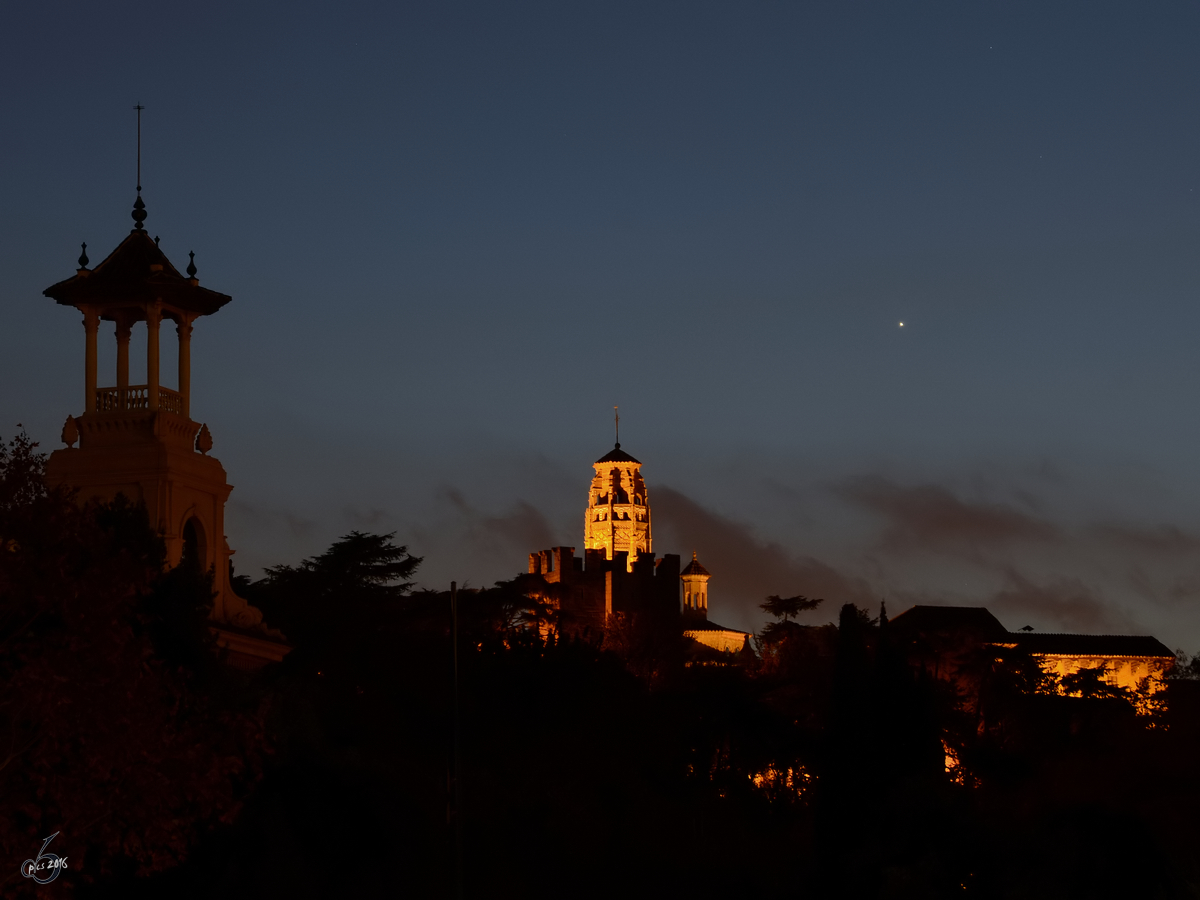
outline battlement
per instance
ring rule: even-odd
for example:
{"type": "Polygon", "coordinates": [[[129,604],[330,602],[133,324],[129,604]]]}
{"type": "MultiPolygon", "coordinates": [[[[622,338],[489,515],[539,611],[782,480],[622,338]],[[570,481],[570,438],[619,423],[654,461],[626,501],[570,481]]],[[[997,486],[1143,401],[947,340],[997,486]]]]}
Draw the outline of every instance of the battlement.
{"type": "Polygon", "coordinates": [[[583,572],[584,560],[574,557],[574,547],[563,547],[559,546],[529,554],[529,574],[541,574],[549,583],[570,582],[575,580],[575,574],[583,572]]]}
{"type": "Polygon", "coordinates": [[[680,557],[670,553],[656,560],[653,553],[640,553],[630,566],[627,551],[618,551],[609,560],[603,548],[587,548],[583,558],[576,557],[572,547],[555,547],[529,554],[529,574],[539,575],[549,584],[561,584],[568,589],[559,593],[557,601],[566,621],[574,623],[576,627],[588,626],[601,630],[613,613],[630,613],[653,607],[678,611],[680,583],[680,557]]]}

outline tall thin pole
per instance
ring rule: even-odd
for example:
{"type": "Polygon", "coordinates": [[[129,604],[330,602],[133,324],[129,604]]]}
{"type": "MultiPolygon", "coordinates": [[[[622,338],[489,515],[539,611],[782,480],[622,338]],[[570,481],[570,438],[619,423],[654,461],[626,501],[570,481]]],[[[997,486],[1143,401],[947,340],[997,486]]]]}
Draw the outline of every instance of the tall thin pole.
{"type": "Polygon", "coordinates": [[[458,657],[458,618],[456,582],[451,581],[452,640],[453,654],[453,801],[454,812],[453,817],[455,832],[455,896],[461,900],[464,896],[463,852],[461,794],[460,749],[461,728],[460,719],[458,657]]]}
{"type": "Polygon", "coordinates": [[[619,446],[619,407],[614,405],[615,427],[615,437],[617,446],[619,446]]]}

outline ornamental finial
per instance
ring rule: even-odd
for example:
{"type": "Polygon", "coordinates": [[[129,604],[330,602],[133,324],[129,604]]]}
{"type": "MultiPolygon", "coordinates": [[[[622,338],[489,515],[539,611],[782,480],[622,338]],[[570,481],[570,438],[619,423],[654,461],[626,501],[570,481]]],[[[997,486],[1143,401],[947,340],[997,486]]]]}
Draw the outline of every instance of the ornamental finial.
{"type": "Polygon", "coordinates": [[[189,277],[194,279],[198,271],[194,263],[194,252],[190,251],[189,254],[189,264],[186,271],[189,277]]]}
{"type": "Polygon", "coordinates": [[[74,443],[79,441],[79,433],[76,421],[72,416],[68,416],[65,422],[61,435],[61,439],[69,448],[73,448],[74,443]]]}
{"type": "Polygon", "coordinates": [[[135,106],[137,113],[137,176],[136,185],[137,195],[131,215],[135,222],[135,231],[143,231],[143,223],[147,216],[144,203],[140,195],[141,188],[140,177],[140,113],[144,108],[140,103],[135,106]]]}
{"type": "Polygon", "coordinates": [[[81,254],[78,260],[79,268],[86,268],[89,262],[89,259],[86,253],[86,242],[81,244],[81,254]]]}

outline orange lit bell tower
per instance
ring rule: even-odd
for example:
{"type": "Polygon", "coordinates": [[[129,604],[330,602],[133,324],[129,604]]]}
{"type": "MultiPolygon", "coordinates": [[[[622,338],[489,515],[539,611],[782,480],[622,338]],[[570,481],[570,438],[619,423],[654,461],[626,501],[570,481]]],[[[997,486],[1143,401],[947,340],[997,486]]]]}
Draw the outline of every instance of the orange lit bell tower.
{"type": "Polygon", "coordinates": [[[606,559],[612,560],[616,552],[628,553],[627,567],[632,571],[633,565],[640,554],[649,554],[652,549],[650,514],[645,483],[640,473],[641,463],[622,449],[618,441],[614,449],[593,464],[595,472],[589,491],[588,507],[585,516],[584,547],[588,550],[603,549],[606,559]]]}
{"type": "Polygon", "coordinates": [[[215,596],[212,615],[219,642],[230,651],[231,661],[249,666],[281,658],[289,650],[279,634],[264,627],[260,611],[235,594],[229,582],[229,549],[224,532],[224,504],[232,489],[220,461],[208,454],[213,442],[207,426],[191,420],[190,342],[195,320],[220,310],[232,297],[200,286],[193,257],[184,275],[179,273],[142,226],[147,215],[139,187],[133,213],[135,228],[102,262],[89,270],[85,244],[75,275],[46,289],[43,294],[82,313],[85,336],[83,415],[68,416],[62,435],[67,447],[51,454],[46,471],[49,483],[79,488],[81,499],[111,500],[119,494],[145,503],[151,522],[165,540],[169,565],[175,566],[188,557],[213,572],[215,596]],[[97,344],[101,321],[114,323],[117,351],[116,386],[98,387],[97,344]],[[178,344],[178,382],[174,391],[160,383],[160,330],[164,321],[174,322],[178,344]],[[146,330],[146,382],[130,385],[129,346],[132,327],[144,323],[146,330]]]}

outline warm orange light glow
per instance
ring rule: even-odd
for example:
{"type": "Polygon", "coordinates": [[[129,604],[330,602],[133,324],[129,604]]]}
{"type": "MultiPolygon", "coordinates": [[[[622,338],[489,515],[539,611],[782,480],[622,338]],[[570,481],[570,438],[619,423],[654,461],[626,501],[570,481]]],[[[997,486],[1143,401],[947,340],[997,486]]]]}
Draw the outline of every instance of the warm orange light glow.
{"type": "Polygon", "coordinates": [[[615,553],[626,552],[629,569],[640,554],[652,552],[650,516],[646,487],[640,472],[641,463],[618,447],[594,464],[595,474],[589,492],[588,508],[585,517],[584,549],[603,549],[607,559],[613,559],[615,553]]]}
{"type": "Polygon", "coordinates": [[[943,739],[942,743],[944,755],[944,768],[951,781],[961,785],[966,783],[966,777],[956,750],[943,739]]]}
{"type": "Polygon", "coordinates": [[[760,771],[749,774],[749,779],[754,789],[764,794],[770,799],[784,799],[803,800],[808,791],[812,788],[815,777],[800,765],[781,768],[773,764],[760,771]]]}
{"type": "Polygon", "coordinates": [[[1055,692],[1065,696],[1080,696],[1078,691],[1072,692],[1062,686],[1062,679],[1085,670],[1102,670],[1101,678],[1104,683],[1125,692],[1139,715],[1153,715],[1164,711],[1166,707],[1166,675],[1172,664],[1173,660],[1151,657],[1108,657],[1056,654],[1037,654],[1039,663],[1044,671],[1054,676],[1057,682],[1055,692]]]}

